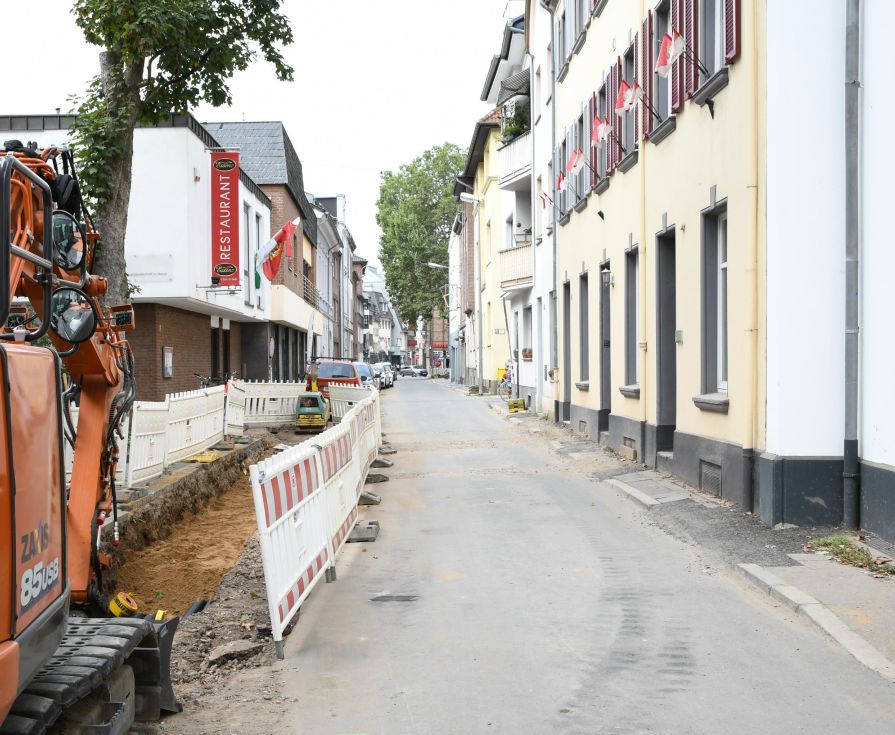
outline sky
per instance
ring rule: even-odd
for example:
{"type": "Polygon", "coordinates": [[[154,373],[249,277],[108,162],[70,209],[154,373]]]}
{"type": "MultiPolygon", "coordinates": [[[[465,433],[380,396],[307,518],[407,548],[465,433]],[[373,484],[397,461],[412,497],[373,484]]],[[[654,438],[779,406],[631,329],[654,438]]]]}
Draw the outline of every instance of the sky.
{"type": "MultiPolygon", "coordinates": [[[[282,120],[304,166],[305,190],[319,197],[346,194],[346,221],[358,246],[358,253],[375,263],[380,232],[374,219],[381,171],[398,169],[432,146],[448,141],[467,148],[476,120],[488,112],[488,105],[479,99],[491,58],[499,52],[505,22],[525,12],[523,0],[284,0],[283,11],[291,20],[296,41],[284,50],[286,59],[295,69],[295,82],[278,83],[271,66],[260,60],[232,79],[232,106],[217,109],[205,104],[192,112],[202,122],[232,120],[282,120]]],[[[30,18],[48,33],[39,51],[33,47],[35,35],[7,28],[0,49],[0,69],[8,70],[27,62],[30,83],[5,83],[0,114],[42,114],[71,111],[70,95],[78,93],[98,70],[98,48],[88,45],[70,13],[70,0],[3,0],[6,17],[30,18]]]]}

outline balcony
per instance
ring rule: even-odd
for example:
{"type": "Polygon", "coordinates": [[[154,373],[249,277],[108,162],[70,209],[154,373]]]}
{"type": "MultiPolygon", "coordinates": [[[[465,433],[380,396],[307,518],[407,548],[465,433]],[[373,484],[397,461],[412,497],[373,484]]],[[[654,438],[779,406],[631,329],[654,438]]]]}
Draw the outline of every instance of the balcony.
{"type": "Polygon", "coordinates": [[[531,134],[529,130],[515,138],[499,150],[499,159],[500,173],[499,186],[503,189],[516,191],[530,188],[531,158],[531,134]]]}
{"type": "Polygon", "coordinates": [[[529,240],[499,252],[501,288],[506,289],[511,289],[529,286],[533,283],[533,261],[532,244],[529,240]]]}
{"type": "Polygon", "coordinates": [[[319,293],[314,283],[306,276],[302,276],[302,295],[304,299],[312,308],[319,309],[319,293]]]}

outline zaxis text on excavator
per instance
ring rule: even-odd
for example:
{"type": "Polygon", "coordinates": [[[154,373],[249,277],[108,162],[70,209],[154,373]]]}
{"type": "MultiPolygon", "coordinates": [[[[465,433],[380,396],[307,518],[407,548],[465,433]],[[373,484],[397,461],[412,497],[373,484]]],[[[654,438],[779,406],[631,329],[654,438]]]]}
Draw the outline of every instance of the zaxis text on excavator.
{"type": "Polygon", "coordinates": [[[120,426],[136,395],[133,355],[125,336],[135,326],[132,306],[104,308],[99,299],[106,293],[106,279],[90,274],[99,238],[83,200],[70,151],[8,141],[0,151],[0,375],[4,390],[0,391],[0,735],[54,732],[108,734],[149,731],[164,712],[179,711],[169,680],[170,647],[178,619],[162,622],[111,616],[101,580],[109,560],[100,550],[101,527],[111,524],[113,543],[119,543],[115,479],[120,426]],[[74,461],[68,487],[63,464],[64,441],[73,445],[74,461]],[[69,409],[77,404],[80,418],[75,429],[69,409]]]}

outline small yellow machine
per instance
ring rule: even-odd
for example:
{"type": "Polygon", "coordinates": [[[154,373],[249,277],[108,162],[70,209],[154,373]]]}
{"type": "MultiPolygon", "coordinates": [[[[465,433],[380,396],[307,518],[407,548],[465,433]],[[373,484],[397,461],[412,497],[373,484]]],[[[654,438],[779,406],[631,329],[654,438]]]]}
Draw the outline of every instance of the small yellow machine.
{"type": "Polygon", "coordinates": [[[306,392],[301,394],[298,406],[296,424],[297,431],[313,433],[318,433],[326,429],[330,416],[330,405],[320,392],[306,392]]]}

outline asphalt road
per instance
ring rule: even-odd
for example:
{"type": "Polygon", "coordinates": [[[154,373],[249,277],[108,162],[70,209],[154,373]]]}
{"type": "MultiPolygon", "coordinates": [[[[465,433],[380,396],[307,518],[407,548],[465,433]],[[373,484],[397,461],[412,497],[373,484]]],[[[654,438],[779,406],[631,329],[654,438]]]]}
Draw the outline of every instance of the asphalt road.
{"type": "Polygon", "coordinates": [[[383,530],[376,543],[347,545],[339,560],[337,583],[318,586],[304,607],[277,674],[283,696],[292,699],[275,731],[318,734],[525,733],[677,734],[842,732],[868,734],[895,732],[892,686],[870,672],[795,615],[772,603],[697,547],[662,532],[633,502],[590,475],[613,466],[611,457],[572,457],[555,452],[549,437],[534,435],[494,414],[482,398],[468,398],[432,380],[403,378],[383,396],[383,430],[396,450],[390,482],[373,487],[384,499],[364,516],[379,519],[383,530]]]}

